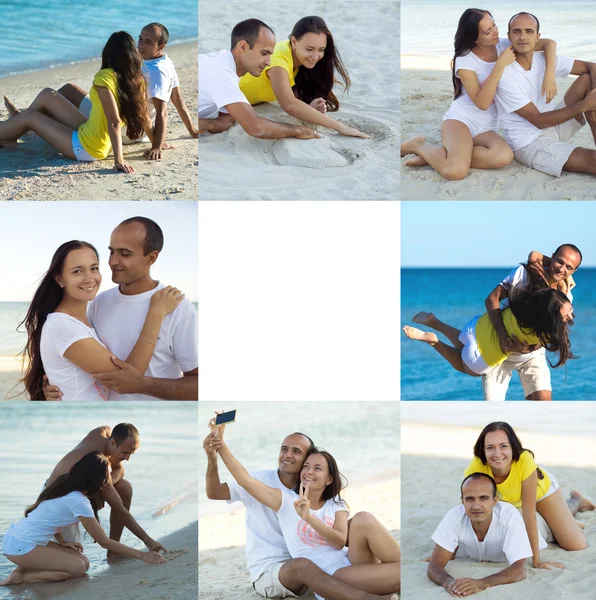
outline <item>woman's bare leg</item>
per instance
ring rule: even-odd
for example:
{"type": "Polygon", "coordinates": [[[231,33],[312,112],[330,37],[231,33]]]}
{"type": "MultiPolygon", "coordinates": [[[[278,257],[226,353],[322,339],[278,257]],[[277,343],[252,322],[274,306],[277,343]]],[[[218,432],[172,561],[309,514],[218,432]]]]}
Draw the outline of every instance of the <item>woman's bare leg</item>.
{"type": "Polygon", "coordinates": [[[390,533],[372,514],[365,512],[358,512],[349,522],[348,547],[348,557],[352,565],[372,563],[399,563],[401,558],[399,545],[390,533]]]}
{"type": "Polygon", "coordinates": [[[399,564],[391,563],[384,563],[382,564],[366,564],[354,565],[342,568],[336,571],[332,576],[368,593],[379,594],[392,594],[398,592],[400,588],[400,571],[399,564]]]}
{"type": "Polygon", "coordinates": [[[88,92],[79,86],[71,83],[67,83],[59,89],[57,91],[60,95],[64,97],[72,104],[78,109],[83,99],[87,94],[88,92]]]}
{"type": "Polygon", "coordinates": [[[596,510],[596,505],[584,497],[581,493],[576,490],[570,491],[570,496],[567,500],[566,503],[574,517],[579,512],[593,511],[596,510]]]}
{"type": "MultiPolygon", "coordinates": [[[[550,528],[557,543],[565,550],[574,551],[585,549],[588,545],[585,535],[578,526],[568,505],[565,501],[561,490],[559,488],[554,494],[537,502],[536,509],[545,520],[550,528]]],[[[590,510],[588,507],[583,510],[590,510]]],[[[579,510],[579,504],[576,509],[579,510]]]]}
{"type": "Polygon", "coordinates": [[[459,339],[461,332],[461,330],[455,328],[439,320],[433,313],[419,312],[412,319],[412,321],[429,327],[444,334],[454,346],[456,348],[461,350],[464,346],[459,339]]]}
{"type": "Polygon", "coordinates": [[[39,93],[28,109],[43,112],[50,116],[56,121],[68,127],[73,131],[76,130],[87,121],[86,117],[68,100],[63,96],[54,90],[47,87],[39,93]]]}

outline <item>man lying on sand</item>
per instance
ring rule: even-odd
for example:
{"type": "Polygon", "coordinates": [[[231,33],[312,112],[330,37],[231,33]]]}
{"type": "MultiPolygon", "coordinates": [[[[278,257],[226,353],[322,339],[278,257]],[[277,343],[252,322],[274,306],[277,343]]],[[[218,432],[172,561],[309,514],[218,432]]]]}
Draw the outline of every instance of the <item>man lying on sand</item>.
{"type": "MultiPolygon", "coordinates": [[[[381,596],[364,592],[335,577],[329,575],[310,560],[303,558],[292,559],[281,531],[276,512],[253,499],[237,482],[222,483],[219,478],[217,452],[215,446],[219,439],[217,431],[212,431],[204,440],[203,446],[208,458],[206,478],[208,498],[230,502],[241,501],[246,505],[246,554],[253,587],[257,593],[266,598],[303,597],[312,591],[328,600],[397,600],[397,595],[393,594],[381,596]]],[[[302,469],[309,452],[315,448],[313,441],[303,433],[293,433],[283,440],[278,458],[278,469],[253,472],[252,476],[269,486],[283,491],[294,490],[299,482],[302,469]]],[[[372,534],[383,526],[371,515],[360,511],[348,522],[348,532],[365,527],[372,534]]],[[[390,564],[377,566],[396,567],[390,564]]],[[[311,535],[316,536],[314,530],[311,535]]]]}
{"type": "Polygon", "coordinates": [[[546,98],[541,92],[541,84],[545,71],[545,59],[542,53],[535,53],[535,47],[540,37],[538,19],[530,13],[521,12],[513,16],[509,23],[508,35],[516,56],[515,61],[504,70],[495,95],[500,125],[504,132],[504,137],[514,152],[515,160],[532,168],[557,177],[564,171],[596,174],[596,150],[579,147],[568,140],[588,122],[596,143],[596,63],[557,56],[555,75],[561,77],[579,75],[555,110],[549,110],[546,98]]]}
{"type": "Polygon", "coordinates": [[[275,122],[258,116],[240,89],[239,78],[248,73],[257,78],[270,63],[270,58],[274,51],[276,42],[274,31],[267,25],[258,19],[249,19],[236,24],[231,35],[231,49],[199,56],[199,133],[220,133],[226,131],[237,121],[248,135],[264,139],[275,139],[291,137],[302,139],[310,139],[318,137],[316,130],[303,126],[275,122]]]}
{"type": "MultiPolygon", "coordinates": [[[[461,486],[461,505],[451,509],[443,519],[432,536],[435,546],[431,556],[427,572],[429,579],[441,586],[453,597],[467,596],[493,586],[517,582],[525,579],[525,560],[533,555],[530,543],[523,520],[517,509],[509,503],[497,501],[497,487],[493,478],[483,473],[474,473],[464,479],[461,486]],[[508,567],[492,575],[480,579],[468,578],[454,578],[445,569],[448,562],[455,559],[458,552],[460,557],[468,557],[475,561],[508,562],[508,567]]],[[[546,548],[547,544],[539,534],[540,549],[546,548]]]]}

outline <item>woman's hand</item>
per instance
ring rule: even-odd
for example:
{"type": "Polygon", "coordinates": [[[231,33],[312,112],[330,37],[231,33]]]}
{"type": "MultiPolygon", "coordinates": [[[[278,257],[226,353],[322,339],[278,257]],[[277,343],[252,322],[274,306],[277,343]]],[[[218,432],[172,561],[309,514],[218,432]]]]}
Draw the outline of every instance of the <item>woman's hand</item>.
{"type": "Polygon", "coordinates": [[[324,114],[327,112],[327,108],[326,101],[321,97],[314,99],[310,104],[310,106],[314,108],[318,111],[324,114]]]}
{"type": "Polygon", "coordinates": [[[156,564],[163,563],[167,562],[167,559],[157,552],[153,551],[149,551],[147,552],[141,552],[141,560],[146,563],[152,564],[156,564]]]}
{"type": "Polygon", "coordinates": [[[546,72],[544,76],[542,85],[541,90],[541,94],[546,96],[546,102],[550,103],[552,99],[556,96],[557,90],[557,86],[555,77],[554,73],[546,72]]]}
{"type": "Polygon", "coordinates": [[[306,521],[310,514],[310,502],[308,498],[308,494],[310,486],[310,482],[307,482],[305,486],[300,483],[300,496],[294,503],[294,507],[296,511],[300,518],[306,521]]]}
{"type": "Polygon", "coordinates": [[[115,163],[114,166],[114,170],[120,172],[129,173],[133,173],[135,169],[131,166],[124,163],[115,163]]]}
{"type": "Polygon", "coordinates": [[[515,61],[516,57],[515,51],[513,50],[512,46],[509,46],[500,54],[496,62],[502,66],[503,68],[515,61]]]}
{"type": "MultiPolygon", "coordinates": [[[[214,417],[209,420],[209,428],[211,433],[219,440],[223,441],[223,439],[225,428],[225,424],[220,425],[216,425],[216,417],[214,417]]],[[[216,416],[225,412],[223,409],[220,411],[215,411],[216,416]]]]}
{"type": "Polygon", "coordinates": [[[346,126],[341,123],[337,130],[341,135],[357,137],[364,138],[370,138],[371,136],[360,131],[354,128],[346,126]]]}
{"type": "Polygon", "coordinates": [[[557,562],[549,562],[533,561],[533,567],[538,569],[542,569],[551,570],[554,568],[565,569],[565,565],[563,563],[557,562]]]}
{"type": "Polygon", "coordinates": [[[150,303],[150,309],[158,311],[164,316],[170,313],[182,302],[184,295],[181,291],[176,288],[171,286],[168,286],[152,295],[150,303]]]}
{"type": "Polygon", "coordinates": [[[60,545],[61,547],[70,548],[71,548],[81,553],[83,553],[84,548],[82,544],[73,542],[61,542],[60,545]]]}

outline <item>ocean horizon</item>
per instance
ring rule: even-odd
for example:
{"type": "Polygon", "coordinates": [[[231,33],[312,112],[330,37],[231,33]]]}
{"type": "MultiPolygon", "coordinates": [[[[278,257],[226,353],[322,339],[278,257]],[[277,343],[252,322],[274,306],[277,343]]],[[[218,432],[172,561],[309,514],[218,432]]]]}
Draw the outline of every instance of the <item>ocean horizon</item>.
{"type": "MultiPolygon", "coordinates": [[[[486,312],[484,302],[489,293],[504,279],[514,265],[500,268],[401,268],[401,325],[412,325],[427,331],[426,327],[411,322],[412,316],[420,311],[433,312],[442,321],[460,329],[475,316],[486,312]]],[[[596,393],[596,339],[593,333],[596,326],[596,268],[582,267],[574,278],[577,284],[573,291],[575,323],[571,330],[572,352],[580,358],[568,361],[566,366],[551,370],[553,400],[595,400],[596,393]]],[[[401,343],[401,400],[483,400],[481,378],[476,378],[457,372],[434,350],[426,344],[408,339],[402,332],[401,343]]],[[[514,372],[507,396],[507,400],[523,400],[524,396],[518,375],[514,372]]],[[[445,337],[438,333],[441,341],[447,341],[445,337]]]]}

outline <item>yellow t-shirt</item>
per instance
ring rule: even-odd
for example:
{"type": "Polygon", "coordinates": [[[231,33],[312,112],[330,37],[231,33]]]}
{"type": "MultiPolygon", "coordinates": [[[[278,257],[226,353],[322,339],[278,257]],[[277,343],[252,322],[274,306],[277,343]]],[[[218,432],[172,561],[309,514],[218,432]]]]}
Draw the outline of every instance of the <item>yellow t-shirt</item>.
{"type": "Polygon", "coordinates": [[[111,151],[111,141],[109,136],[107,119],[95,86],[102,86],[108,88],[113,94],[119,107],[117,83],[117,78],[113,69],[108,68],[101,70],[94,75],[93,86],[90,91],[89,95],[92,106],[89,118],[86,123],[80,126],[78,130],[79,139],[81,144],[88,153],[95,158],[100,159],[105,159],[111,151]]]}
{"type": "MultiPolygon", "coordinates": [[[[499,500],[507,502],[519,509],[522,505],[522,482],[526,479],[536,470],[537,466],[530,452],[523,450],[518,461],[512,461],[510,473],[505,481],[497,485],[497,495],[499,500]]],[[[488,465],[484,465],[478,457],[474,457],[464,472],[464,477],[477,472],[484,473],[494,477],[491,467],[488,465]]],[[[541,471],[545,477],[537,480],[536,500],[540,500],[548,490],[550,486],[550,479],[547,473],[542,468],[541,471]]]]}
{"type": "MultiPolygon", "coordinates": [[[[498,365],[506,359],[507,355],[502,352],[497,334],[489,318],[488,313],[484,313],[477,321],[475,331],[476,341],[481,355],[488,366],[492,367],[498,365]]],[[[541,343],[538,336],[532,332],[530,333],[526,330],[521,328],[509,307],[501,312],[505,329],[508,335],[514,335],[522,342],[532,345],[541,343]]]]}
{"type": "Polygon", "coordinates": [[[276,100],[267,71],[273,67],[282,67],[287,71],[291,88],[295,85],[295,76],[298,70],[294,70],[291,46],[289,40],[277,42],[274,52],[271,57],[270,66],[266,67],[259,77],[255,77],[248,73],[241,77],[239,83],[240,89],[243,93],[251,105],[257,104],[263,102],[272,102],[276,100]]]}

